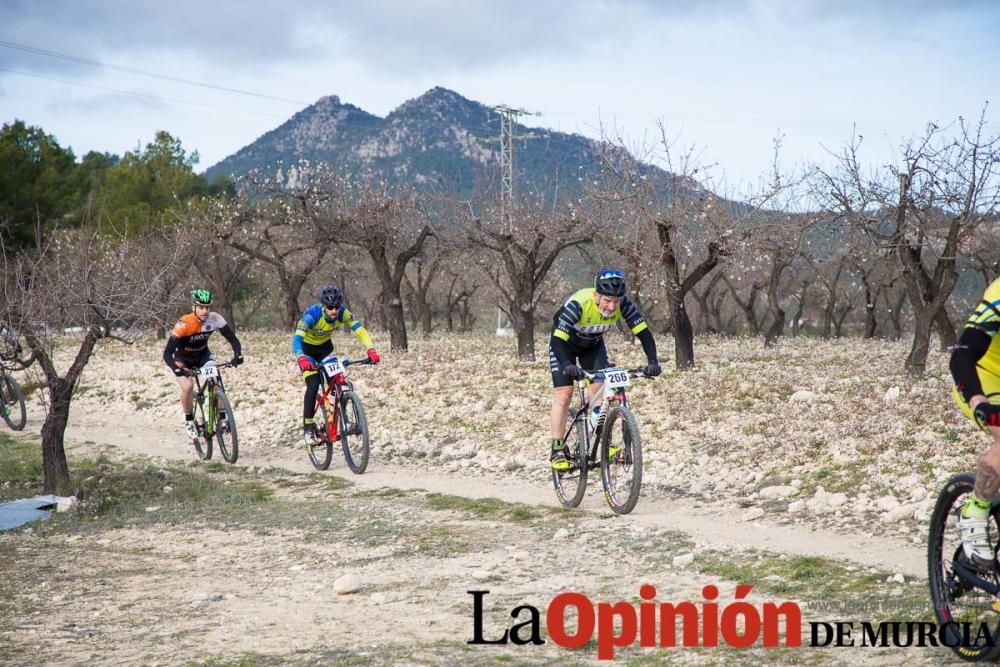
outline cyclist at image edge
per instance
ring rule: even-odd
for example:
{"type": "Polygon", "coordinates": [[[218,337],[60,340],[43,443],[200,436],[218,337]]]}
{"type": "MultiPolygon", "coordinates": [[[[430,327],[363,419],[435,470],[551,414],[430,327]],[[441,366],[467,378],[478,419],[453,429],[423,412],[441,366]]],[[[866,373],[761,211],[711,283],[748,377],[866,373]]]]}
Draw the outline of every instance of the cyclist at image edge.
{"type": "Polygon", "coordinates": [[[292,349],[306,384],[303,407],[303,436],[307,445],[318,442],[314,422],[315,404],[321,382],[315,364],[333,352],[332,334],[337,329],[347,325],[366,349],[368,358],[372,363],[379,364],[380,358],[366,329],[343,304],[343,293],[337,286],[327,285],[321,291],[320,302],[306,309],[297,324],[292,340],[292,349]]]}
{"type": "Polygon", "coordinates": [[[988,521],[990,502],[1000,489],[1000,406],[991,404],[986,397],[1000,393],[1000,339],[996,336],[1000,328],[1000,278],[987,287],[982,300],[968,320],[958,342],[952,351],[949,367],[954,381],[953,395],[961,411],[992,436],[992,445],[978,460],[973,493],[963,508],[958,524],[966,558],[979,568],[990,572],[993,568],[994,554],[988,539],[988,521]]]}
{"type": "MultiPolygon", "coordinates": [[[[610,366],[603,335],[623,318],[630,330],[640,341],[647,358],[644,373],[653,378],[661,373],[657,357],[655,341],[643,316],[626,295],[626,283],[622,272],[603,268],[596,276],[593,288],[585,288],[574,293],[556,313],[549,348],[549,360],[554,389],[550,416],[551,446],[550,459],[553,470],[562,471],[569,469],[562,438],[565,432],[567,411],[572,397],[574,381],[584,378],[583,370],[594,371],[610,366]]],[[[602,389],[599,382],[590,385],[589,398],[594,396],[602,389]]]]}
{"type": "Polygon", "coordinates": [[[231,362],[235,367],[243,363],[242,346],[233,329],[219,313],[211,310],[212,293],[204,288],[191,291],[192,312],[183,315],[177,322],[172,330],[163,353],[163,359],[174,374],[180,390],[180,401],[185,417],[187,435],[193,440],[198,440],[198,431],[194,421],[193,408],[193,397],[194,381],[185,371],[198,369],[213,357],[207,345],[211,334],[217,329],[231,345],[234,355],[231,362]]]}

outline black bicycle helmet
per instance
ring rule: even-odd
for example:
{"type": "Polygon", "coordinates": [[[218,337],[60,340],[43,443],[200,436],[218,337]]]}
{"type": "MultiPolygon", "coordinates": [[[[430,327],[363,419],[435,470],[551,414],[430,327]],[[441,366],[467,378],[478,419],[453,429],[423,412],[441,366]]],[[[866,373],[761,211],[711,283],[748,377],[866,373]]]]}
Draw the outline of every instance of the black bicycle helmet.
{"type": "Polygon", "coordinates": [[[596,275],[594,285],[596,290],[599,294],[611,297],[620,298],[624,296],[626,292],[626,283],[621,271],[609,269],[603,269],[596,275]]]}
{"type": "Polygon", "coordinates": [[[320,300],[323,305],[330,309],[339,309],[343,301],[343,293],[339,288],[333,285],[327,285],[321,290],[320,300]]]}

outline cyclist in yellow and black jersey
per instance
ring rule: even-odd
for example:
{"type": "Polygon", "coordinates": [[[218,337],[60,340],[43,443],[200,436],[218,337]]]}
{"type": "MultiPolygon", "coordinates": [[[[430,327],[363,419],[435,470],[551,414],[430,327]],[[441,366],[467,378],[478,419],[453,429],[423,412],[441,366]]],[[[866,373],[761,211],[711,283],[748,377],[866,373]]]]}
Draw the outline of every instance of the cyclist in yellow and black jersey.
{"type": "Polygon", "coordinates": [[[1000,278],[987,287],[982,300],[968,320],[958,342],[952,351],[949,367],[954,381],[953,395],[961,411],[992,436],[992,445],[978,461],[974,492],[964,507],[958,525],[961,535],[965,557],[974,565],[986,571],[993,571],[994,553],[988,537],[988,519],[991,499],[1000,491],[1000,406],[991,403],[987,397],[1000,398],[1000,337],[996,336],[1000,328],[1000,278]]]}
{"type": "MultiPolygon", "coordinates": [[[[622,272],[604,268],[596,277],[594,287],[579,290],[570,297],[555,315],[549,350],[549,359],[554,389],[550,416],[551,446],[550,459],[553,469],[561,471],[569,468],[562,438],[565,429],[568,407],[572,397],[574,380],[582,379],[584,369],[591,371],[607,368],[609,363],[603,335],[620,320],[624,320],[630,330],[640,341],[647,358],[646,375],[654,377],[661,373],[654,339],[643,316],[625,294],[626,285],[622,272]]],[[[601,384],[591,384],[589,396],[594,396],[601,388],[601,384]]]]}
{"type": "Polygon", "coordinates": [[[366,349],[368,359],[373,363],[379,363],[380,358],[366,329],[343,304],[343,292],[335,285],[326,285],[320,294],[320,302],[305,310],[297,323],[292,340],[292,348],[306,384],[303,408],[303,436],[307,444],[314,444],[317,440],[314,421],[315,407],[320,381],[316,367],[322,359],[333,352],[332,333],[342,327],[349,328],[366,349]]]}

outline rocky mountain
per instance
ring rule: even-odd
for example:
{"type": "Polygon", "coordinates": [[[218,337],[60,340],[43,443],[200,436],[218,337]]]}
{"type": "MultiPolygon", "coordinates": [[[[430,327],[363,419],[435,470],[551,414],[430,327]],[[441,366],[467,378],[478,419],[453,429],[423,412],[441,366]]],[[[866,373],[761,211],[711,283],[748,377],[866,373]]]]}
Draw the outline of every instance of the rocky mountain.
{"type": "MultiPolygon", "coordinates": [[[[398,107],[383,119],[350,104],[345,104],[335,95],[325,97],[230,156],[207,169],[205,175],[210,179],[220,175],[239,177],[256,168],[277,170],[279,164],[290,165],[302,159],[327,162],[340,169],[351,171],[369,167],[416,184],[470,192],[478,179],[494,180],[498,173],[501,115],[491,108],[444,88],[436,87],[398,107]]],[[[598,171],[598,143],[579,135],[515,125],[515,181],[521,185],[551,182],[557,175],[561,184],[577,182],[598,171]]]]}

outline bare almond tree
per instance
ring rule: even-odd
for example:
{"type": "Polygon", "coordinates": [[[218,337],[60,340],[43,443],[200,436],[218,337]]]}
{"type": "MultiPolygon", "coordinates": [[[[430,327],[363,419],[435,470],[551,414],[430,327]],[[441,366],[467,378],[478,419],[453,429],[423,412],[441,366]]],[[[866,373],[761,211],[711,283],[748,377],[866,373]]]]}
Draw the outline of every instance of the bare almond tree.
{"type": "Polygon", "coordinates": [[[961,116],[954,126],[943,128],[931,122],[922,136],[901,146],[900,162],[869,173],[862,167],[859,154],[863,137],[855,136],[841,152],[836,170],[818,171],[832,209],[865,231],[879,247],[887,248],[895,255],[914,317],[913,341],[903,369],[909,374],[920,376],[925,371],[932,330],[936,328],[943,346],[954,342],[955,331],[947,312],[947,302],[957,284],[957,259],[969,253],[969,240],[976,229],[996,216],[1000,199],[1000,136],[986,135],[985,106],[978,121],[970,124],[961,116]]]}
{"type": "MultiPolygon", "coordinates": [[[[601,157],[604,178],[589,194],[598,215],[611,234],[637,226],[647,227],[655,236],[656,243],[646,251],[659,262],[663,275],[663,289],[674,340],[676,369],[691,369],[694,364],[694,346],[693,329],[685,302],[687,295],[745,240],[748,220],[785,186],[766,190],[743,197],[739,203],[720,197],[700,181],[705,179],[706,169],[698,163],[698,156],[694,146],[678,152],[675,140],[668,137],[664,126],[660,123],[657,143],[630,149],[621,138],[606,142],[601,157]],[[652,164],[664,165],[665,173],[648,166],[652,164]]],[[[642,234],[629,231],[626,235],[641,238],[642,234]]]]}
{"type": "Polygon", "coordinates": [[[408,351],[408,342],[402,293],[402,286],[408,265],[417,258],[428,239],[432,237],[432,229],[426,222],[424,203],[410,185],[392,184],[378,174],[367,172],[346,183],[338,203],[331,200],[328,204],[332,218],[344,221],[335,235],[339,243],[364,249],[371,261],[379,286],[378,305],[389,328],[392,350],[408,351]]]}
{"type": "Polygon", "coordinates": [[[440,256],[429,257],[426,261],[420,256],[414,261],[408,275],[404,273],[404,279],[407,289],[407,299],[410,307],[413,329],[419,328],[423,337],[429,337],[433,329],[432,314],[432,300],[433,295],[430,288],[440,273],[445,260],[440,256]]]}
{"type": "Polygon", "coordinates": [[[46,415],[41,430],[45,492],[66,495],[72,492],[69,469],[64,446],[64,435],[74,394],[84,370],[101,341],[112,340],[127,342],[139,333],[169,321],[173,313],[162,285],[178,272],[179,240],[153,234],[135,237],[99,230],[97,224],[92,222],[79,229],[48,234],[46,244],[36,252],[4,253],[3,316],[27,343],[21,363],[37,363],[47,390],[46,415]],[[68,349],[72,361],[62,371],[57,356],[68,349]]]}
{"type": "Polygon", "coordinates": [[[302,312],[301,294],[308,281],[326,262],[337,237],[346,224],[344,208],[346,181],[322,165],[313,166],[303,162],[289,169],[288,175],[280,171],[273,175],[254,171],[240,183],[240,197],[232,202],[219,202],[214,213],[218,237],[247,257],[268,268],[281,294],[286,325],[293,326],[302,312]]]}
{"type": "Polygon", "coordinates": [[[485,197],[477,203],[465,202],[467,240],[471,245],[484,251],[480,257],[482,268],[499,293],[501,305],[511,320],[517,339],[517,354],[519,359],[533,361],[535,357],[534,346],[536,312],[545,282],[554,263],[565,249],[591,242],[593,231],[588,221],[581,218],[572,204],[547,204],[540,198],[523,198],[511,214],[509,223],[504,220],[497,200],[485,197]]]}

